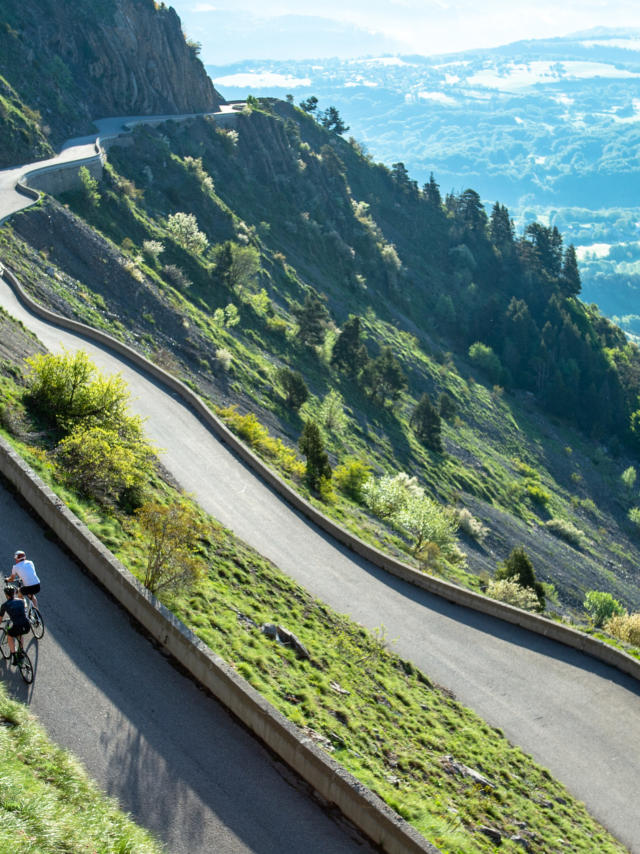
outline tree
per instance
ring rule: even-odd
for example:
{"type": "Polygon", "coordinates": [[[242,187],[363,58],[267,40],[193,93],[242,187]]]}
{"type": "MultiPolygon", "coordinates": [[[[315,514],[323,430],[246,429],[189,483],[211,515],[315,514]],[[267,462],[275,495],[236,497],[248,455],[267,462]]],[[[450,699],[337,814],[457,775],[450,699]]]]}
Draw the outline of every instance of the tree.
{"type": "Polygon", "coordinates": [[[193,507],[185,502],[175,502],[169,506],[153,502],[142,505],[136,513],[139,532],[139,538],[146,549],[146,562],[144,584],[154,594],[171,590],[177,590],[191,587],[203,573],[205,569],[204,561],[197,553],[198,542],[206,533],[206,528],[193,507]]]}
{"type": "Polygon", "coordinates": [[[314,421],[308,420],[304,425],[299,441],[299,449],[306,458],[306,466],[305,479],[309,488],[316,491],[320,489],[322,480],[327,480],[331,478],[332,472],[319,427],[314,421]]]}
{"type": "Polygon", "coordinates": [[[365,503],[376,516],[383,519],[393,519],[407,506],[410,500],[421,498],[424,494],[424,490],[419,486],[415,477],[411,477],[402,471],[396,475],[386,475],[377,479],[371,478],[362,484],[362,493],[365,503]]]}
{"type": "Polygon", "coordinates": [[[46,421],[65,433],[81,423],[86,427],[95,423],[106,429],[118,430],[138,420],[128,415],[129,390],[120,375],[106,376],[100,373],[84,350],[73,354],[65,350],[62,354],[39,354],[27,360],[30,368],[28,402],[46,421]]]}
{"type": "Polygon", "coordinates": [[[574,297],[578,296],[581,290],[581,280],[577,262],[575,247],[571,244],[566,248],[559,284],[560,293],[566,297],[574,297]]]}
{"type": "Polygon", "coordinates": [[[621,474],[621,480],[630,492],[633,488],[636,480],[637,474],[636,470],[634,466],[630,466],[621,474]]]}
{"type": "Polygon", "coordinates": [[[384,347],[377,358],[368,362],[362,372],[362,382],[366,392],[372,399],[383,404],[397,400],[401,393],[407,386],[407,381],[400,364],[393,354],[390,348],[384,347]]]}
{"type": "Polygon", "coordinates": [[[368,359],[366,347],[361,340],[361,320],[359,316],[352,316],[348,319],[337,338],[334,344],[331,357],[331,364],[338,369],[351,376],[357,375],[368,359]]]}
{"type": "Polygon", "coordinates": [[[305,112],[311,114],[317,110],[318,102],[318,98],[312,95],[308,98],[300,102],[299,107],[305,112]]]}
{"type": "Polygon", "coordinates": [[[425,183],[423,190],[423,196],[430,206],[434,208],[440,209],[442,205],[442,199],[439,186],[435,180],[433,172],[431,172],[429,182],[425,183]]]}
{"type": "Polygon", "coordinates": [[[346,133],[349,129],[342,119],[337,109],[333,106],[329,106],[326,111],[318,114],[317,118],[321,125],[327,129],[334,132],[339,135],[346,133]]]}
{"type": "Polygon", "coordinates": [[[329,313],[316,291],[308,290],[302,306],[293,307],[292,312],[298,322],[300,339],[306,344],[313,346],[317,346],[323,343],[329,317],[329,313]]]}
{"type": "Polygon", "coordinates": [[[455,401],[450,395],[443,391],[439,398],[439,412],[442,419],[449,421],[453,419],[457,411],[457,406],[455,401]]]}
{"type": "Polygon", "coordinates": [[[288,367],[284,366],[277,371],[277,378],[285,392],[287,405],[297,411],[309,397],[309,392],[303,377],[300,372],[290,370],[288,367]]]}
{"type": "Polygon", "coordinates": [[[458,518],[454,513],[424,494],[420,496],[410,498],[401,512],[398,521],[414,538],[413,553],[418,554],[429,543],[437,546],[439,553],[450,559],[459,558],[460,554],[455,541],[455,534],[458,528],[458,518]]]}
{"type": "Polygon", "coordinates": [[[537,581],[533,565],[523,546],[519,546],[514,548],[507,559],[498,569],[495,578],[499,581],[505,579],[514,581],[522,587],[529,588],[536,593],[541,611],[545,609],[545,593],[543,584],[537,581]]]}
{"type": "Polygon", "coordinates": [[[425,392],[421,397],[412,414],[410,420],[410,425],[413,429],[421,443],[426,447],[437,452],[442,452],[441,425],[441,420],[440,415],[437,410],[433,405],[428,394],[425,392]]]}
{"type": "Polygon", "coordinates": [[[503,370],[499,357],[495,353],[492,348],[480,342],[475,342],[469,348],[468,354],[471,361],[487,374],[488,378],[494,383],[500,382],[503,370]]]}
{"type": "Polygon", "coordinates": [[[167,230],[174,241],[188,251],[200,254],[208,247],[208,240],[205,234],[199,230],[198,224],[195,215],[182,212],[169,215],[167,222],[167,230]]]}

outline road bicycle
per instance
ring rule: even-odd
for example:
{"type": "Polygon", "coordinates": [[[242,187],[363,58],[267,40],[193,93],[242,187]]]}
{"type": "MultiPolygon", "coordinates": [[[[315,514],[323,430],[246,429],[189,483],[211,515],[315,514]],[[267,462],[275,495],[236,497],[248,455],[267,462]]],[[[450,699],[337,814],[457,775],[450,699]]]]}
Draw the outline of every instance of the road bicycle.
{"type": "MultiPolygon", "coordinates": [[[[32,663],[28,655],[23,646],[22,635],[15,638],[17,642],[15,664],[18,668],[25,683],[30,684],[33,682],[34,674],[32,663]]],[[[4,621],[0,626],[0,653],[5,660],[9,659],[11,654],[8,639],[7,631],[10,625],[10,621],[4,621]]]]}
{"type": "MultiPolygon", "coordinates": [[[[33,633],[36,638],[41,639],[44,634],[44,620],[41,613],[38,608],[34,606],[30,598],[25,594],[24,599],[26,613],[33,633]]],[[[10,583],[6,577],[5,579],[5,584],[10,583]]],[[[13,584],[15,590],[19,589],[13,584]]]]}

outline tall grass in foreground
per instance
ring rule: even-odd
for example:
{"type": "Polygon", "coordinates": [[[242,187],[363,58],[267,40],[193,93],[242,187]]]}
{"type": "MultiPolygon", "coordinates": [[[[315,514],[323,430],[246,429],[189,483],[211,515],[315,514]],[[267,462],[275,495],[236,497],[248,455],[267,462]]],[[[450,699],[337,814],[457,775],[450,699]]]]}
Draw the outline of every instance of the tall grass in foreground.
{"type": "Polygon", "coordinates": [[[9,699],[5,687],[0,685],[0,854],[96,854],[161,854],[163,849],[148,832],[140,828],[91,782],[79,763],[68,753],[50,742],[43,730],[22,704],[9,699]]]}

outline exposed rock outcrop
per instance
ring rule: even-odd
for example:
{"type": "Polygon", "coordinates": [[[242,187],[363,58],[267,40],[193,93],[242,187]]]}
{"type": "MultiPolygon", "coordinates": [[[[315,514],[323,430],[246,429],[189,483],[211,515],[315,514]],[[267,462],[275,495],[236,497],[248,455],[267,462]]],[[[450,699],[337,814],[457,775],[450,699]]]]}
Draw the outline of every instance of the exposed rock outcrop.
{"type": "MultiPolygon", "coordinates": [[[[91,119],[103,116],[184,113],[212,110],[225,101],[214,88],[197,55],[197,48],[185,40],[179,18],[173,9],[149,0],[64,0],[4,0],[0,14],[0,73],[13,87],[24,105],[40,113],[42,126],[54,142],[88,130],[91,119]]],[[[0,133],[4,120],[0,114],[0,133]]]]}

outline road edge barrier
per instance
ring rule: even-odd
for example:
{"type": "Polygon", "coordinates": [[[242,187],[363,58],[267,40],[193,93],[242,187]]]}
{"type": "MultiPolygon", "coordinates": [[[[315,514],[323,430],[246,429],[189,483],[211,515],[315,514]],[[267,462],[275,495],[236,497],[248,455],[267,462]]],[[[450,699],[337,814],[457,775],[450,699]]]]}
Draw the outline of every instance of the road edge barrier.
{"type": "Polygon", "coordinates": [[[314,507],[276,474],[245,445],[209,408],[200,397],[179,380],[130,347],[102,331],[47,309],[26,293],[13,273],[5,267],[4,277],[20,301],[32,312],[46,321],[93,340],[107,347],[179,395],[182,399],[209,429],[285,500],[321,529],[350,550],[398,578],[454,604],[468,608],[518,626],[577,650],[603,662],[640,681],[640,661],[624,652],[572,627],[514,607],[421,572],[356,537],[314,507]]]}
{"type": "Polygon", "coordinates": [[[230,666],[218,656],[145,588],[111,553],[36,474],[4,438],[0,436],[0,470],[42,520],[97,580],[162,647],[206,689],[318,793],[326,801],[333,805],[371,840],[388,854],[440,854],[437,849],[369,789],[304,735],[230,666]]]}

